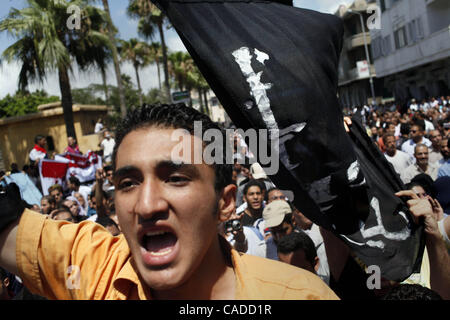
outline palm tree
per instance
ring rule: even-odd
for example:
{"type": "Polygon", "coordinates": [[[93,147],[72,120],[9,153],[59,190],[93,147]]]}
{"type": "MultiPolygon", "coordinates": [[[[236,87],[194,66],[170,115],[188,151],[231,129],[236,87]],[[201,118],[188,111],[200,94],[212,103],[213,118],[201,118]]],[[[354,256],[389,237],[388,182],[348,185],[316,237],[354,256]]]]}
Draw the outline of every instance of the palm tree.
{"type": "Polygon", "coordinates": [[[188,73],[194,70],[194,64],[193,60],[189,54],[185,52],[180,51],[174,52],[170,54],[168,58],[169,66],[169,73],[174,79],[177,85],[179,90],[182,91],[187,87],[187,81],[188,73]]]}
{"type": "Polygon", "coordinates": [[[209,110],[207,101],[206,97],[206,93],[208,92],[210,88],[207,82],[196,65],[194,65],[194,67],[192,71],[188,73],[188,77],[187,80],[189,84],[191,87],[196,89],[198,93],[200,108],[201,111],[206,114],[210,116],[210,110],[209,110]]]}
{"type": "Polygon", "coordinates": [[[168,66],[167,49],[163,27],[167,20],[165,15],[149,0],[129,0],[129,4],[127,12],[130,17],[140,19],[138,27],[139,34],[146,39],[152,39],[154,36],[156,26],[159,32],[161,43],[163,59],[163,66],[165,78],[164,81],[164,88],[168,99],[170,92],[169,77],[168,66]]]}
{"type": "Polygon", "coordinates": [[[152,42],[150,45],[150,54],[151,60],[155,62],[156,64],[157,69],[158,79],[159,90],[161,90],[161,83],[160,68],[160,64],[162,56],[162,51],[161,44],[158,42],[152,42]]]}
{"type": "Polygon", "coordinates": [[[93,64],[96,56],[100,56],[109,41],[99,31],[106,21],[104,14],[100,9],[87,5],[87,1],[81,0],[27,0],[28,6],[21,10],[12,8],[7,17],[0,22],[0,32],[5,31],[18,40],[4,51],[3,57],[6,62],[18,61],[21,65],[19,76],[19,90],[25,90],[31,82],[38,81],[42,83],[48,73],[57,71],[61,94],[61,99],[67,136],[76,136],[73,120],[71,88],[69,74],[72,70],[72,60],[74,59],[82,71],[86,70],[89,66],[93,64]],[[69,16],[66,9],[72,4],[77,5],[81,10],[82,22],[79,29],[66,27],[69,16]]]}
{"type": "Polygon", "coordinates": [[[108,0],[102,0],[103,6],[106,13],[107,20],[108,24],[107,32],[109,37],[111,51],[115,70],[116,78],[118,86],[119,94],[120,108],[122,117],[125,117],[126,113],[125,95],[122,81],[120,68],[118,51],[117,49],[115,37],[116,32],[112,21],[110,13],[108,0]]]}
{"type": "Polygon", "coordinates": [[[139,74],[139,68],[144,67],[150,63],[150,47],[146,43],[138,41],[138,39],[133,38],[128,41],[121,40],[120,54],[122,61],[127,61],[131,62],[135,70],[136,78],[139,94],[139,101],[140,105],[143,105],[143,99],[140,79],[139,74]]]}

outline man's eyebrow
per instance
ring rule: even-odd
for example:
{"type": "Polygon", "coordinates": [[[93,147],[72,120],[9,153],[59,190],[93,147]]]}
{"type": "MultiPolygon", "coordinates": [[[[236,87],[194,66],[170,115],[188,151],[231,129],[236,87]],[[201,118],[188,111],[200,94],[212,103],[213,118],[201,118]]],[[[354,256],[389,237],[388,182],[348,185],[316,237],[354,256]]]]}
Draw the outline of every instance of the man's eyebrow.
{"type": "Polygon", "coordinates": [[[140,171],[137,167],[133,166],[125,166],[120,168],[113,173],[113,181],[117,181],[120,177],[128,175],[131,173],[135,173],[140,171]]]}
{"type": "Polygon", "coordinates": [[[176,162],[169,160],[161,160],[163,161],[159,161],[156,165],[156,169],[157,171],[162,170],[168,170],[172,172],[181,171],[183,171],[189,173],[193,175],[198,176],[200,173],[197,167],[194,165],[182,162],[176,162]]]}

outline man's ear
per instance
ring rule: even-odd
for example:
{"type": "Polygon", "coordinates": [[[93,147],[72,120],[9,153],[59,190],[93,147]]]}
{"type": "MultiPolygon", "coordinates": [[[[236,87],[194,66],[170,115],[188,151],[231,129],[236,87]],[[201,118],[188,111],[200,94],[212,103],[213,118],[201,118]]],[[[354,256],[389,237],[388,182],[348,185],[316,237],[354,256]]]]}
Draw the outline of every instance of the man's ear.
{"type": "Polygon", "coordinates": [[[229,220],[232,214],[235,209],[236,199],[236,187],[234,184],[230,184],[225,187],[222,192],[219,199],[218,204],[219,221],[222,222],[229,220]]]}
{"type": "Polygon", "coordinates": [[[9,277],[6,277],[3,281],[4,288],[5,286],[7,288],[9,286],[10,282],[9,277]]]}
{"type": "Polygon", "coordinates": [[[316,256],[314,259],[314,269],[316,272],[316,274],[318,270],[320,265],[320,261],[318,257],[316,256]]]}

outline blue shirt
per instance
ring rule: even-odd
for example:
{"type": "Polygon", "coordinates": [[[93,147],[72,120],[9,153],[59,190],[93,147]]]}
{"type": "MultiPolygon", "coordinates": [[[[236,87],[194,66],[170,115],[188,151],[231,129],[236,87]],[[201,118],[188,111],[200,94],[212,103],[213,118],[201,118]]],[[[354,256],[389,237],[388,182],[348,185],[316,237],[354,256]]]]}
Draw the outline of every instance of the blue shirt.
{"type": "Polygon", "coordinates": [[[450,176],[450,160],[446,160],[448,161],[445,163],[439,168],[438,173],[438,178],[441,177],[446,176],[450,176]]]}

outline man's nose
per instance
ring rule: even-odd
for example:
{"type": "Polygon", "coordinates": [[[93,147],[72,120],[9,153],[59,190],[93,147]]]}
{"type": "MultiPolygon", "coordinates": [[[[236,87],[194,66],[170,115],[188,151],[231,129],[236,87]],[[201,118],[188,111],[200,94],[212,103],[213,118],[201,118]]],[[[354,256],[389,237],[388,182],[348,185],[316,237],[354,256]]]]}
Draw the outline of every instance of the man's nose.
{"type": "Polygon", "coordinates": [[[136,214],[140,215],[143,219],[148,219],[152,218],[155,214],[159,213],[163,213],[167,212],[169,207],[168,202],[164,195],[163,188],[157,181],[145,180],[141,185],[140,191],[135,206],[134,210],[136,214]]]}

